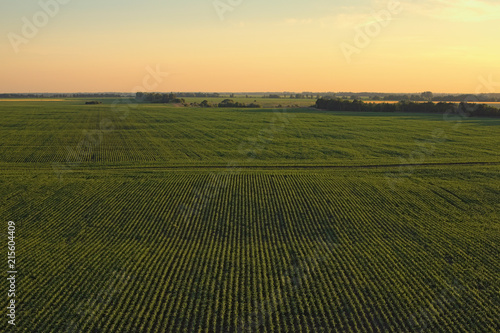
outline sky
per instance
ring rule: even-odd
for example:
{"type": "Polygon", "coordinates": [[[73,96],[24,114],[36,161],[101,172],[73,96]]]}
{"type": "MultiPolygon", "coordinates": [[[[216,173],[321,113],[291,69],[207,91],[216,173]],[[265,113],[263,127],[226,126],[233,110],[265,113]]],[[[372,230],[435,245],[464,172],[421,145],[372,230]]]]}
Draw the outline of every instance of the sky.
{"type": "Polygon", "coordinates": [[[448,93],[500,92],[500,84],[479,85],[486,80],[500,82],[500,45],[498,41],[500,1],[442,0],[397,1],[365,0],[338,1],[324,0],[141,0],[56,0],[22,1],[0,0],[0,55],[0,93],[69,92],[201,91],[206,92],[324,92],[331,91],[415,93],[425,91],[448,93]]]}

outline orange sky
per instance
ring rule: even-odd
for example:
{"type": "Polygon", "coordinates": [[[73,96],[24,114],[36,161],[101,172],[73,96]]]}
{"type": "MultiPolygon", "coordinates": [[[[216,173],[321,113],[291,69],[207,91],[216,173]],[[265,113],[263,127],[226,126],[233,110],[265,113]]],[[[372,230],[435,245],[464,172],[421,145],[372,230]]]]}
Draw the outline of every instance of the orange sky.
{"type": "MultiPolygon", "coordinates": [[[[500,46],[497,42],[500,5],[493,1],[443,0],[406,1],[399,4],[393,1],[340,1],[334,5],[327,1],[287,2],[243,1],[238,5],[216,8],[220,2],[194,0],[190,5],[176,1],[167,4],[154,1],[110,1],[105,5],[93,0],[84,3],[76,1],[45,0],[53,4],[51,13],[38,4],[7,4],[0,15],[3,23],[0,44],[3,60],[0,65],[0,93],[17,92],[90,92],[111,91],[130,92],[142,87],[149,74],[146,68],[158,68],[169,74],[153,84],[149,82],[147,90],[164,91],[322,91],[326,91],[435,92],[466,93],[475,92],[481,77],[500,81],[500,46]],[[31,36],[26,35],[26,24],[38,23],[37,32],[31,36]]],[[[500,92],[500,86],[492,84],[481,92],[500,92]]]]}

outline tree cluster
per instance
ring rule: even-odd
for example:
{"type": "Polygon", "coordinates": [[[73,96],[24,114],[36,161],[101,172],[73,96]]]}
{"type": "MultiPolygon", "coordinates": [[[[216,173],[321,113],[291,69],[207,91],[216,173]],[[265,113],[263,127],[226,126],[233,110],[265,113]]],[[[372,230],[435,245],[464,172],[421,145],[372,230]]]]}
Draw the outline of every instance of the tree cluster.
{"type": "Polygon", "coordinates": [[[207,108],[216,107],[224,108],[224,107],[245,108],[260,108],[262,107],[258,104],[254,103],[247,104],[239,102],[235,102],[234,100],[230,99],[226,99],[219,103],[210,103],[209,101],[205,100],[204,100],[200,103],[198,103],[194,102],[189,104],[189,106],[194,107],[203,107],[207,108]]]}
{"type": "MultiPolygon", "coordinates": [[[[432,101],[433,99],[433,94],[430,92],[426,92],[418,95],[414,94],[410,95],[394,94],[390,94],[383,96],[382,100],[389,101],[420,101],[432,101]]],[[[377,99],[373,98],[373,100],[380,100],[382,99],[378,96],[375,97],[379,97],[377,99]]]]}
{"type": "MultiPolygon", "coordinates": [[[[286,92],[282,94],[274,94],[264,95],[263,98],[278,99],[282,98],[287,99],[287,98],[292,99],[313,99],[315,98],[314,94],[309,92],[299,93],[290,93],[286,92]]],[[[318,94],[316,94],[316,99],[322,97],[318,94]]]]}
{"type": "Polygon", "coordinates": [[[183,92],[185,93],[176,93],[176,96],[184,98],[191,97],[211,98],[216,98],[220,97],[220,94],[218,93],[203,93],[199,92],[195,93],[183,92]]]}
{"type": "Polygon", "coordinates": [[[429,92],[425,92],[419,95],[391,94],[387,94],[382,97],[376,95],[369,97],[373,100],[398,101],[402,100],[413,101],[417,101],[454,102],[471,101],[473,100],[477,102],[496,102],[500,100],[492,95],[478,94],[480,95],[469,95],[465,94],[453,95],[442,95],[436,96],[429,92]]]}
{"type": "Polygon", "coordinates": [[[258,104],[254,103],[247,104],[239,102],[235,102],[234,100],[230,99],[226,99],[224,100],[218,104],[218,107],[222,108],[226,107],[245,108],[260,108],[262,107],[258,104]]]}
{"type": "Polygon", "coordinates": [[[321,98],[317,100],[315,107],[321,109],[332,111],[348,111],[371,112],[397,112],[420,113],[455,114],[475,116],[500,117],[500,109],[495,108],[484,104],[478,104],[462,102],[458,104],[454,103],[446,103],[442,102],[436,103],[431,102],[419,103],[408,101],[402,101],[393,104],[387,103],[368,103],[358,100],[351,101],[338,98],[330,99],[321,98]]]}
{"type": "Polygon", "coordinates": [[[143,102],[156,103],[185,103],[185,100],[176,96],[176,94],[172,93],[166,94],[168,93],[149,93],[137,92],[136,95],[136,100],[143,102]]]}
{"type": "Polygon", "coordinates": [[[118,98],[123,97],[123,94],[111,93],[53,93],[35,94],[27,93],[11,94],[8,93],[4,94],[0,94],[0,98],[59,98],[118,98]]]}
{"type": "Polygon", "coordinates": [[[478,95],[468,95],[462,94],[460,95],[446,95],[438,96],[433,98],[434,101],[447,101],[454,102],[469,101],[472,99],[479,102],[496,102],[500,101],[500,99],[497,98],[492,95],[486,95],[482,94],[478,95]]]}
{"type": "Polygon", "coordinates": [[[0,98],[42,98],[45,96],[42,94],[0,94],[0,98]]]}

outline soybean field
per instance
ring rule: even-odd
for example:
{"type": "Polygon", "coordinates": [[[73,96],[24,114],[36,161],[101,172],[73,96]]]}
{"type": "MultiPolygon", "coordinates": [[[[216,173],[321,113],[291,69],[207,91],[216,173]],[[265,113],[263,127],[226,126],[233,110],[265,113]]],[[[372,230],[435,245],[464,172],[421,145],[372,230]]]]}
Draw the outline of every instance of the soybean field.
{"type": "MultiPolygon", "coordinates": [[[[393,114],[320,111],[312,108],[210,109],[107,101],[98,105],[85,105],[84,99],[47,102],[32,101],[0,102],[0,215],[3,220],[0,239],[7,244],[7,221],[16,221],[17,275],[16,331],[25,332],[500,332],[500,120],[429,114],[393,114]]],[[[2,306],[2,316],[5,320],[6,306],[2,306]]]]}

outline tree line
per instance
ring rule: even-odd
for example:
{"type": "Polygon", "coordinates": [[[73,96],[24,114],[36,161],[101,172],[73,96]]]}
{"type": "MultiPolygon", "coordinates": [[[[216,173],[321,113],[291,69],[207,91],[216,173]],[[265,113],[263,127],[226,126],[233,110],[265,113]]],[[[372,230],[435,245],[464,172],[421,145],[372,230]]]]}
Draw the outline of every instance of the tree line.
{"type": "Polygon", "coordinates": [[[38,98],[36,99],[45,98],[119,98],[127,96],[131,96],[123,94],[115,93],[48,93],[42,94],[20,93],[14,93],[12,94],[8,93],[0,94],[0,98],[14,98],[18,99],[23,98],[38,98]]]}
{"type": "Polygon", "coordinates": [[[496,102],[500,100],[492,95],[469,95],[465,94],[453,95],[443,95],[435,96],[431,93],[429,91],[426,95],[426,92],[419,95],[412,94],[414,95],[389,94],[382,96],[375,95],[370,97],[372,100],[397,101],[403,100],[414,101],[423,101],[446,102],[459,102],[473,99],[478,102],[496,102]]]}
{"type": "Polygon", "coordinates": [[[176,93],[176,96],[179,97],[193,97],[212,98],[216,98],[220,97],[220,94],[218,93],[203,93],[199,92],[193,93],[186,92],[182,92],[180,93],[176,93]]]}
{"type": "Polygon", "coordinates": [[[259,104],[255,103],[245,104],[247,103],[236,102],[231,99],[225,99],[219,103],[211,103],[205,99],[200,103],[192,103],[188,105],[184,99],[185,98],[179,98],[176,94],[172,93],[150,93],[136,92],[136,100],[141,102],[150,103],[168,103],[183,104],[184,106],[201,107],[218,107],[222,108],[226,107],[243,108],[262,108],[259,104]]]}
{"type": "Polygon", "coordinates": [[[200,103],[199,104],[195,103],[191,103],[191,106],[208,107],[215,107],[224,108],[228,107],[239,108],[261,108],[261,105],[258,104],[254,102],[249,104],[238,102],[233,101],[235,100],[230,99],[226,99],[219,103],[211,103],[206,100],[204,100],[200,103]]]}
{"type": "Polygon", "coordinates": [[[484,104],[479,104],[463,102],[458,104],[454,103],[442,102],[437,103],[431,102],[418,103],[410,101],[401,101],[397,103],[366,103],[360,100],[353,100],[353,101],[337,98],[327,99],[329,98],[322,98],[317,100],[315,107],[319,109],[334,111],[348,111],[371,112],[397,112],[420,113],[455,114],[473,116],[500,117],[500,109],[495,108],[484,104]]]}
{"type": "Polygon", "coordinates": [[[137,92],[136,95],[136,100],[143,102],[156,103],[185,103],[185,100],[182,98],[178,98],[176,94],[172,93],[149,93],[137,92]]]}
{"type": "MultiPolygon", "coordinates": [[[[263,98],[278,99],[282,98],[287,99],[287,98],[292,99],[314,99],[315,97],[313,93],[291,93],[289,94],[284,94],[282,95],[278,94],[274,94],[264,95],[263,98]]],[[[315,98],[319,98],[321,97],[318,93],[315,98]]]]}

